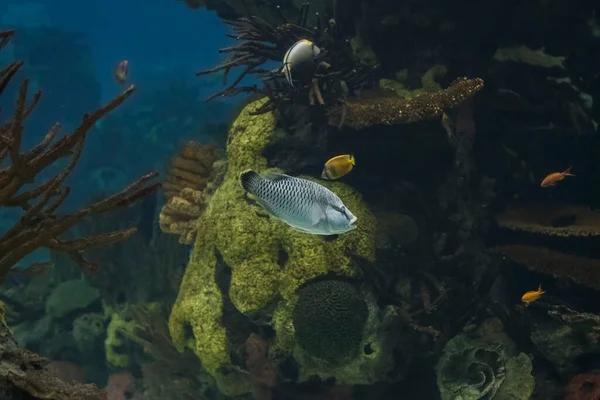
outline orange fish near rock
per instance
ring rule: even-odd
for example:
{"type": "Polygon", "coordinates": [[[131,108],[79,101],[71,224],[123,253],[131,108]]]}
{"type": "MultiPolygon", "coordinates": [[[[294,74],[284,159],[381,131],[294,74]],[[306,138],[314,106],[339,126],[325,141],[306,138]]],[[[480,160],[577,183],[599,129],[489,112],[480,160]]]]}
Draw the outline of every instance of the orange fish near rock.
{"type": "Polygon", "coordinates": [[[574,176],[576,175],[570,173],[571,169],[571,167],[568,168],[568,169],[563,172],[555,172],[550,174],[545,177],[541,183],[541,187],[545,187],[554,186],[560,181],[561,181],[566,178],[564,177],[570,176],[574,176]]]}
{"type": "Polygon", "coordinates": [[[120,62],[116,68],[115,73],[115,77],[117,81],[121,84],[124,84],[127,78],[128,72],[128,60],[124,60],[120,62]]]}
{"type": "Polygon", "coordinates": [[[341,155],[334,157],[327,161],[322,172],[321,179],[334,180],[339,178],[345,175],[350,172],[355,164],[355,160],[353,155],[345,154],[347,155],[341,155]]]}
{"type": "Polygon", "coordinates": [[[522,301],[527,307],[530,303],[534,302],[540,298],[542,294],[546,293],[545,292],[541,287],[541,283],[536,291],[529,291],[525,293],[522,297],[522,301]]]}

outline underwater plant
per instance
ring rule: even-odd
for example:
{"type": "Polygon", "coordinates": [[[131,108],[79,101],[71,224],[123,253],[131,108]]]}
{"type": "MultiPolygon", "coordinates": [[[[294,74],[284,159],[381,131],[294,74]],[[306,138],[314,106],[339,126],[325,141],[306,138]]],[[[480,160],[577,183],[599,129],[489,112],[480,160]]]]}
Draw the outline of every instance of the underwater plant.
{"type": "MultiPolygon", "coordinates": [[[[55,252],[67,254],[83,271],[94,271],[99,267],[83,258],[83,250],[113,244],[129,238],[136,232],[136,227],[75,239],[63,240],[60,236],[88,217],[103,214],[129,205],[158,189],[159,183],[148,183],[158,174],[154,172],[144,176],[119,193],[65,215],[59,215],[57,211],[70,193],[70,188],[61,187],[76,165],[83,149],[87,134],[97,121],[124,102],[136,89],[132,86],[104,106],[90,114],[85,114],[81,123],[71,134],[54,141],[61,125],[57,123],[51,128],[40,143],[29,151],[22,151],[21,147],[25,121],[35,108],[41,97],[41,91],[36,92],[31,103],[27,103],[29,83],[27,79],[21,85],[13,115],[0,124],[0,163],[5,166],[0,169],[0,207],[21,209],[23,214],[18,222],[0,237],[0,276],[5,276],[15,264],[37,248],[46,247],[55,252]],[[35,181],[41,171],[60,160],[69,158],[69,162],[60,172],[41,184],[35,185],[35,181]]],[[[0,373],[0,385],[3,389],[3,394],[13,394],[14,398],[23,398],[23,391],[37,398],[106,400],[106,393],[95,386],[63,382],[43,368],[45,360],[32,352],[18,347],[3,317],[3,305],[0,327],[0,351],[3,366],[0,373]]],[[[23,65],[22,61],[15,61],[0,70],[0,95],[23,65]]],[[[0,31],[0,50],[7,45],[15,31],[0,31]]]]}
{"type": "MultiPolygon", "coordinates": [[[[229,97],[244,93],[259,93],[267,96],[269,100],[252,114],[260,114],[275,110],[285,104],[322,105],[333,105],[362,88],[377,67],[362,65],[355,57],[350,43],[344,38],[334,16],[323,25],[320,15],[316,14],[316,25],[312,28],[308,27],[309,5],[303,4],[297,23],[291,23],[281,11],[281,7],[277,9],[283,24],[273,26],[261,18],[256,16],[224,22],[233,27],[235,33],[227,36],[243,41],[240,45],[219,50],[220,53],[232,53],[229,60],[213,68],[197,72],[197,76],[224,70],[223,81],[227,85],[227,77],[232,68],[244,67],[243,71],[227,88],[208,97],[206,101],[219,97],[229,97]],[[318,50],[311,73],[304,79],[292,86],[281,69],[269,70],[263,69],[263,65],[269,61],[281,62],[289,49],[300,41],[305,41],[318,50]],[[263,86],[237,86],[247,74],[256,74],[262,82],[263,86]]],[[[337,5],[335,1],[334,13],[337,5]]]]}

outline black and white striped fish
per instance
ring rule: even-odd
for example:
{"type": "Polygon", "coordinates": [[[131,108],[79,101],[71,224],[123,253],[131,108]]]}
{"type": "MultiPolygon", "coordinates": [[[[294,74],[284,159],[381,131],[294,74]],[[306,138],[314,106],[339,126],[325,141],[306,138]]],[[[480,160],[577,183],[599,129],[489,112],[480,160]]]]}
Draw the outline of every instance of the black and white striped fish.
{"type": "Polygon", "coordinates": [[[283,60],[283,67],[281,71],[290,85],[294,88],[294,80],[292,77],[292,71],[302,73],[306,71],[312,72],[315,65],[314,58],[320,54],[321,50],[312,42],[305,39],[301,39],[290,47],[286,53],[283,60]]]}
{"type": "Polygon", "coordinates": [[[256,198],[258,203],[268,212],[281,220],[296,230],[306,233],[318,235],[333,235],[347,232],[356,228],[357,217],[349,210],[345,206],[340,198],[334,193],[325,187],[309,180],[293,177],[284,174],[270,173],[263,176],[252,170],[246,170],[240,174],[240,182],[242,187],[256,198]]]}

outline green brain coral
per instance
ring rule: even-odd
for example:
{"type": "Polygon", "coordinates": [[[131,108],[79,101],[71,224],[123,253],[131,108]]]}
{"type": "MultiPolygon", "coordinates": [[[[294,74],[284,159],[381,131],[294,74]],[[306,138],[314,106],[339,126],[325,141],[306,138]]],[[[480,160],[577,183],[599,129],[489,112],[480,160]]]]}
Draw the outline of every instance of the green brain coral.
{"type": "Polygon", "coordinates": [[[330,242],[323,237],[297,232],[275,218],[266,218],[260,208],[248,201],[239,183],[239,173],[249,168],[264,173],[268,163],[261,152],[274,137],[276,120],[272,112],[252,117],[248,113],[264,103],[264,99],[247,105],[230,129],[227,146],[228,168],[221,186],[216,190],[203,214],[197,222],[198,233],[190,261],[183,279],[178,297],[170,317],[170,329],[174,343],[181,349],[188,346],[195,351],[208,371],[215,376],[222,390],[231,393],[236,390],[224,382],[232,376],[221,372],[230,366],[225,328],[221,325],[222,307],[222,296],[214,280],[214,273],[218,252],[232,271],[232,276],[229,295],[232,302],[239,310],[246,313],[259,310],[280,295],[288,300],[301,285],[328,272],[344,276],[355,276],[357,272],[352,261],[352,255],[373,260],[375,253],[375,219],[361,200],[360,195],[348,186],[337,182],[324,184],[337,194],[358,218],[356,229],[330,242]]]}
{"type": "Polygon", "coordinates": [[[368,310],[364,297],[348,282],[327,280],[310,284],[299,291],[299,298],[294,310],[293,319],[297,342],[302,348],[315,357],[323,359],[336,364],[356,352],[358,347],[362,340],[363,333],[368,315],[368,310]]]}

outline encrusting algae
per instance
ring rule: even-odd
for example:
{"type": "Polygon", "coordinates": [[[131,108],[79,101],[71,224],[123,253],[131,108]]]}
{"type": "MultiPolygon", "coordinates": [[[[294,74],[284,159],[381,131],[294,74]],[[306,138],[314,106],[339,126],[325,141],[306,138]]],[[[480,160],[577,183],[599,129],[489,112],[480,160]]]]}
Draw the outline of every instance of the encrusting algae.
{"type": "Polygon", "coordinates": [[[271,112],[255,116],[248,115],[265,103],[265,99],[250,104],[244,109],[231,128],[227,145],[228,168],[221,186],[216,190],[203,214],[197,222],[197,236],[191,259],[182,282],[178,298],[171,314],[169,324],[173,341],[180,350],[186,347],[192,348],[201,360],[205,369],[215,377],[220,389],[227,395],[247,392],[249,387],[248,378],[231,367],[226,331],[222,324],[223,298],[214,278],[218,253],[231,269],[232,273],[229,296],[234,306],[244,314],[262,309],[280,295],[285,300],[291,298],[299,287],[310,280],[327,273],[350,277],[359,274],[350,257],[355,256],[371,260],[375,257],[375,219],[364,204],[356,191],[344,184],[320,182],[336,193],[358,217],[357,229],[331,240],[318,236],[297,232],[275,218],[267,218],[261,208],[249,201],[239,183],[239,173],[250,168],[264,174],[268,161],[260,154],[275,135],[275,116],[271,112]]]}

